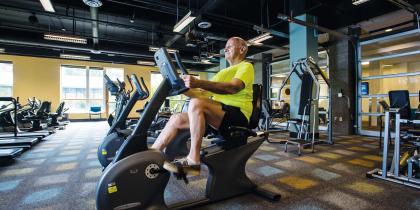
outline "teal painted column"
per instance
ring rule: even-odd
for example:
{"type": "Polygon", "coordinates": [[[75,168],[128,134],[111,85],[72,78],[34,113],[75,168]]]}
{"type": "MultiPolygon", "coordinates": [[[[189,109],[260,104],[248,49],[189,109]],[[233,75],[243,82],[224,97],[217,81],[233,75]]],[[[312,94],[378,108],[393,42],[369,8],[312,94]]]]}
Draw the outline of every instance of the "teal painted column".
{"type": "MultiPolygon", "coordinates": [[[[310,56],[316,60],[317,62],[318,58],[318,45],[317,38],[315,30],[304,26],[293,23],[289,23],[290,43],[290,67],[292,67],[292,62],[293,62],[302,58],[306,58],[310,56]]],[[[300,99],[300,93],[301,81],[299,77],[295,75],[290,78],[290,112],[291,118],[302,118],[298,114],[300,99]]],[[[312,107],[311,110],[311,117],[310,115],[311,122],[310,129],[312,134],[312,126],[316,126],[315,127],[315,133],[318,134],[318,105],[316,108],[312,107]],[[313,125],[312,117],[314,113],[316,118],[315,125],[313,125]]],[[[302,21],[314,23],[315,17],[305,14],[294,17],[302,21]]],[[[295,136],[298,132],[292,127],[290,127],[291,136],[295,136]]],[[[315,84],[312,92],[315,94],[315,84]]]]}
{"type": "Polygon", "coordinates": [[[221,57],[220,60],[220,64],[219,65],[221,71],[223,69],[229,67],[229,63],[227,61],[224,56],[224,49],[221,49],[219,53],[220,53],[221,57]]]}
{"type": "MultiPolygon", "coordinates": [[[[211,68],[213,69],[207,69],[210,70],[215,71],[219,71],[228,67],[229,67],[229,63],[227,61],[224,56],[224,49],[221,49],[219,52],[221,56],[219,60],[219,66],[217,67],[211,68]]],[[[208,73],[207,75],[207,79],[210,80],[211,80],[216,73],[208,73]]]]}

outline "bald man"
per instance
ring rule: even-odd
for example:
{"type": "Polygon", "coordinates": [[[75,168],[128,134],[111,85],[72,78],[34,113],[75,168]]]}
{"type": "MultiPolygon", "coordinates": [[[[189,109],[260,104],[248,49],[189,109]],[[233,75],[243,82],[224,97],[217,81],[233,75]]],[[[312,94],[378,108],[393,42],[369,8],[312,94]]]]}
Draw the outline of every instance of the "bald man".
{"type": "Polygon", "coordinates": [[[189,75],[182,76],[186,86],[191,89],[184,94],[192,99],[189,104],[188,113],[179,113],[172,116],[153,145],[151,149],[163,150],[176,136],[179,130],[190,128],[191,138],[191,147],[188,156],[180,159],[176,159],[173,163],[182,167],[187,174],[196,175],[200,174],[200,152],[202,140],[205,133],[206,123],[216,130],[228,140],[229,133],[228,128],[231,126],[240,126],[247,127],[252,113],[252,109],[253,91],[252,86],[254,82],[254,69],[251,63],[244,61],[248,48],[246,43],[242,38],[236,37],[232,37],[227,42],[225,48],[225,57],[231,66],[220,71],[213,77],[211,81],[198,79],[189,75]]]}

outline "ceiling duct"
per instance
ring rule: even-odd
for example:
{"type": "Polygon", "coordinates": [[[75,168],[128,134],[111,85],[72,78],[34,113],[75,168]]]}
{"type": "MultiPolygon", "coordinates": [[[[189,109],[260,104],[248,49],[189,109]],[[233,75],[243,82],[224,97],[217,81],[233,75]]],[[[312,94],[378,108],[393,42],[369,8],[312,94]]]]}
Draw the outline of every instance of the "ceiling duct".
{"type": "Polygon", "coordinates": [[[99,48],[99,33],[98,18],[98,8],[96,7],[90,7],[91,16],[92,20],[92,30],[93,44],[93,48],[92,53],[100,53],[99,48]]]}
{"type": "Polygon", "coordinates": [[[95,7],[96,8],[102,6],[102,4],[101,0],[83,0],[83,2],[87,5],[91,7],[95,7]]]}
{"type": "Polygon", "coordinates": [[[403,0],[388,0],[388,1],[405,10],[414,14],[420,14],[420,9],[413,5],[403,0]]]}
{"type": "Polygon", "coordinates": [[[92,26],[93,48],[91,52],[97,54],[99,54],[100,53],[99,48],[99,35],[98,16],[98,7],[102,6],[102,2],[99,0],[83,0],[83,1],[86,5],[90,6],[90,11],[92,22],[92,26]]]}

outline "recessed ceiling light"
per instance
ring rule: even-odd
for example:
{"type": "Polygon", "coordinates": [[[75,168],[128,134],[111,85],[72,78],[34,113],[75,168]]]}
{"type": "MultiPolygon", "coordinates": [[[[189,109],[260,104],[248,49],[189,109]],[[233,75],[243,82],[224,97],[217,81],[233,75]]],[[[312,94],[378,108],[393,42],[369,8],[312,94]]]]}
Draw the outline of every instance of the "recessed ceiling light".
{"type": "Polygon", "coordinates": [[[263,44],[260,42],[262,42],[273,37],[270,33],[264,33],[258,36],[248,40],[247,42],[251,45],[259,45],[263,44]]]}
{"type": "Polygon", "coordinates": [[[368,61],[364,61],[360,64],[365,65],[369,65],[371,63],[368,61]]]}
{"type": "Polygon", "coordinates": [[[137,63],[139,65],[154,66],[155,66],[155,62],[151,61],[146,61],[138,60],[137,63]]]}
{"type": "Polygon", "coordinates": [[[209,22],[207,21],[200,21],[202,22],[198,23],[198,27],[205,29],[209,28],[213,25],[209,22]]]}
{"type": "Polygon", "coordinates": [[[67,35],[55,34],[47,33],[45,34],[44,35],[44,39],[49,40],[58,41],[74,43],[83,44],[87,44],[87,39],[84,38],[71,35],[67,35]]]}
{"type": "Polygon", "coordinates": [[[83,60],[90,60],[90,56],[79,55],[67,54],[60,54],[60,58],[68,59],[83,60]]]}
{"type": "Polygon", "coordinates": [[[134,13],[130,16],[129,21],[130,23],[134,23],[135,21],[135,13],[134,13]]]}
{"type": "Polygon", "coordinates": [[[45,11],[51,12],[55,12],[54,8],[50,0],[40,0],[41,3],[45,11]]]}
{"type": "Polygon", "coordinates": [[[385,32],[390,32],[394,29],[390,28],[388,29],[386,29],[385,32]]]}
{"type": "Polygon", "coordinates": [[[354,5],[358,5],[366,2],[370,0],[352,0],[352,4],[354,5]]]}
{"type": "MultiPolygon", "coordinates": [[[[154,52],[158,51],[160,48],[158,47],[154,47],[150,46],[149,49],[149,51],[154,52]]],[[[167,52],[170,53],[180,52],[178,50],[167,48],[167,52]]]]}

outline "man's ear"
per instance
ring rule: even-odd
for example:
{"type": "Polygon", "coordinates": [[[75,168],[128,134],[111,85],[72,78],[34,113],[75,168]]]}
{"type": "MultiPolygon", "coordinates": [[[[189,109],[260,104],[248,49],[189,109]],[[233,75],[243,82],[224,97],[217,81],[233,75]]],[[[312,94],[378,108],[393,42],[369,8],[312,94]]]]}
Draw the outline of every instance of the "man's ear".
{"type": "Polygon", "coordinates": [[[242,55],[244,53],[246,49],[245,46],[242,46],[240,49],[242,55]]]}

